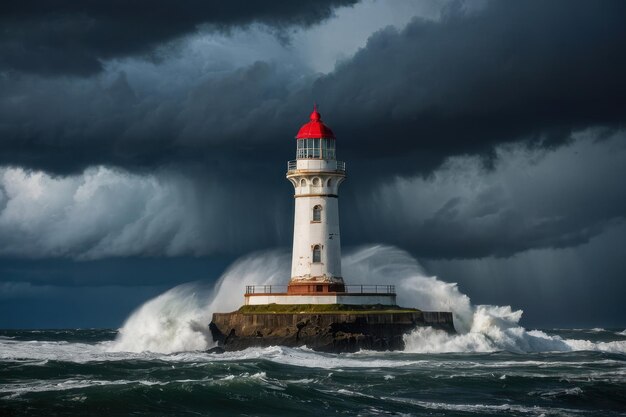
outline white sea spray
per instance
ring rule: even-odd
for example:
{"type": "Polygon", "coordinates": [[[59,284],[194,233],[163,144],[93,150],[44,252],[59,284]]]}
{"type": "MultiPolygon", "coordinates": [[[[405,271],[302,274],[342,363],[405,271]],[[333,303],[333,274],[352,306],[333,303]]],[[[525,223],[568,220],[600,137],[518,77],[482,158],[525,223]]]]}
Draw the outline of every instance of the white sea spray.
{"type": "MultiPolygon", "coordinates": [[[[513,310],[510,306],[472,305],[469,297],[459,291],[458,286],[427,275],[415,259],[407,252],[391,246],[374,245],[355,249],[343,256],[342,265],[344,278],[348,284],[384,284],[396,286],[399,306],[416,307],[425,311],[452,311],[457,334],[452,334],[426,327],[417,329],[405,336],[406,352],[416,353],[463,352],[490,352],[495,351],[528,352],[590,350],[626,353],[626,341],[596,342],[579,339],[564,339],[536,330],[527,330],[519,324],[523,310],[513,310]]],[[[243,304],[243,293],[246,285],[284,284],[288,281],[290,257],[286,251],[275,250],[254,253],[238,260],[227,270],[213,288],[197,283],[185,284],[174,288],[142,305],[126,320],[116,340],[106,348],[114,352],[138,352],[147,351],[163,353],[204,350],[214,345],[208,327],[212,313],[234,311],[243,304]]]]}
{"type": "Polygon", "coordinates": [[[213,288],[197,282],[180,285],[148,301],[132,313],[123,325],[115,342],[109,347],[110,351],[140,352],[145,351],[164,353],[199,350],[204,350],[214,345],[208,326],[213,312],[227,312],[237,310],[243,303],[243,292],[246,285],[260,285],[275,284],[288,275],[288,256],[282,251],[267,251],[254,253],[237,261],[225,271],[213,288]]]}

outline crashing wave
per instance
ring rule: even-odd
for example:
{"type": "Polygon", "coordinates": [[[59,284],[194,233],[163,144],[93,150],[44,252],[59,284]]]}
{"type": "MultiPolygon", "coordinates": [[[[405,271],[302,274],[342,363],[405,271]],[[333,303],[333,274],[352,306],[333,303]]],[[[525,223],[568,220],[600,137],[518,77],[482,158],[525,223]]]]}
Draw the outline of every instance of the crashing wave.
{"type": "MultiPolygon", "coordinates": [[[[574,339],[565,339],[536,330],[530,331],[519,325],[523,310],[513,310],[510,306],[472,305],[469,297],[461,293],[456,284],[442,281],[426,274],[415,259],[405,251],[389,246],[376,245],[356,249],[342,259],[342,270],[346,281],[351,283],[374,284],[384,283],[396,286],[399,305],[418,308],[427,311],[452,311],[457,335],[430,328],[418,328],[405,336],[405,352],[419,353],[508,351],[513,352],[529,352],[590,350],[626,353],[626,341],[598,342],[574,339]]],[[[235,262],[211,288],[195,283],[178,286],[147,302],[133,313],[124,324],[116,341],[108,349],[112,351],[140,352],[145,351],[165,353],[207,349],[214,345],[207,326],[213,312],[236,310],[243,302],[243,285],[265,285],[285,282],[289,275],[290,255],[283,251],[267,251],[254,253],[235,262]]]]}

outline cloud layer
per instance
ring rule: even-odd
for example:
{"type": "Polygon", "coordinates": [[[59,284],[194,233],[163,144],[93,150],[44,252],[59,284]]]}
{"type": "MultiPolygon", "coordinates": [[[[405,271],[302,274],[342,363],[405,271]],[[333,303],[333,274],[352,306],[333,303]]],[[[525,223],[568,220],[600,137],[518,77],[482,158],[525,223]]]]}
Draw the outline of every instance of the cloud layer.
{"type": "Polygon", "coordinates": [[[0,133],[4,139],[0,144],[0,164],[14,164],[61,173],[76,172],[95,164],[113,165],[136,169],[167,163],[201,163],[219,153],[222,159],[237,159],[241,164],[278,162],[277,153],[303,122],[314,99],[322,103],[322,114],[341,138],[341,149],[358,167],[372,159],[380,160],[380,175],[432,170],[448,156],[469,153],[489,153],[497,144],[523,140],[545,145],[561,144],[573,131],[592,126],[620,127],[626,117],[626,57],[622,51],[626,49],[626,4],[618,1],[558,1],[548,2],[531,1],[520,3],[489,2],[481,9],[447,7],[437,21],[416,18],[403,29],[388,28],[374,34],[360,51],[326,75],[318,75],[285,57],[273,62],[260,61],[244,67],[210,73],[180,82],[174,74],[165,74],[150,88],[140,84],[141,74],[131,77],[121,72],[114,81],[102,76],[81,80],[70,78],[48,78],[8,73],[0,77],[0,133]],[[178,87],[175,91],[161,89],[174,81],[178,87]]]}
{"type": "MultiPolygon", "coordinates": [[[[201,186],[185,177],[171,172],[146,175],[139,175],[103,167],[95,167],[75,176],[53,177],[41,172],[27,172],[20,168],[5,168],[0,170],[0,256],[41,258],[64,257],[79,259],[93,259],[117,256],[185,256],[230,254],[254,249],[274,242],[281,233],[280,226],[273,222],[260,224],[250,216],[255,201],[259,201],[254,211],[286,213],[289,207],[274,207],[274,202],[258,200],[258,192],[251,190],[249,194],[234,199],[228,197],[231,190],[216,181],[204,181],[201,186]]],[[[236,181],[227,185],[237,187],[236,181]]]]}
{"type": "MultiPolygon", "coordinates": [[[[439,169],[427,176],[397,177],[387,182],[373,183],[358,176],[351,177],[344,187],[341,203],[343,242],[348,245],[366,242],[381,242],[399,245],[424,258],[479,258],[489,256],[508,256],[534,248],[576,247],[626,219],[626,197],[621,179],[626,175],[626,133],[620,132],[597,143],[597,131],[583,131],[574,136],[570,145],[547,151],[518,144],[499,147],[492,166],[486,166],[483,158],[467,156],[451,158],[439,169]]],[[[225,179],[211,171],[185,172],[162,170],[140,175],[117,169],[96,167],[74,176],[53,177],[42,172],[29,172],[19,168],[0,169],[0,255],[23,257],[66,257],[82,259],[137,255],[166,256],[236,254],[262,247],[278,245],[288,246],[291,241],[292,215],[291,187],[280,176],[269,173],[261,181],[236,178],[225,179]]]]}
{"type": "Polygon", "coordinates": [[[450,159],[439,169],[427,176],[400,177],[372,191],[365,200],[370,203],[357,206],[360,220],[369,226],[362,231],[361,239],[380,239],[406,247],[425,258],[479,258],[491,256],[508,256],[534,248],[554,248],[575,247],[584,243],[615,225],[626,221],[626,195],[623,191],[622,179],[626,172],[626,133],[622,132],[598,142],[598,131],[578,132],[569,145],[549,151],[517,145],[507,145],[496,149],[493,165],[487,166],[481,158],[473,156],[455,157],[450,159]]]}
{"type": "Polygon", "coordinates": [[[17,71],[44,74],[64,74],[87,75],[103,70],[103,61],[114,58],[151,53],[156,46],[198,31],[204,27],[222,31],[257,23],[264,24],[278,30],[293,26],[308,27],[330,17],[336,7],[353,5],[357,0],[327,0],[314,2],[269,1],[255,2],[235,0],[225,1],[193,1],[179,2],[167,0],[158,2],[139,0],[131,3],[116,0],[103,3],[96,1],[30,1],[4,3],[0,8],[0,23],[4,29],[0,34],[0,68],[17,71]]]}

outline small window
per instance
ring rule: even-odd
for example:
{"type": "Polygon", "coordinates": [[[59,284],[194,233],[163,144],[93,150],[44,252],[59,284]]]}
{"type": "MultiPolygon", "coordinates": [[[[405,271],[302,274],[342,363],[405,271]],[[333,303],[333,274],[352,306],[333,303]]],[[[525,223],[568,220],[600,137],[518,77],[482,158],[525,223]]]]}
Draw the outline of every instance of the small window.
{"type": "Polygon", "coordinates": [[[332,185],[331,181],[333,181],[329,178],[327,181],[327,187],[331,187],[331,183],[332,185]]]}
{"type": "Polygon", "coordinates": [[[306,185],[306,181],[305,179],[301,179],[300,184],[300,186],[305,187],[306,185]]]}
{"type": "Polygon", "coordinates": [[[320,179],[317,177],[315,177],[312,181],[313,186],[319,186],[320,184],[320,179]]]}
{"type": "Polygon", "coordinates": [[[313,262],[316,263],[320,263],[321,261],[321,249],[320,245],[315,245],[313,248],[313,262]]]}
{"type": "Polygon", "coordinates": [[[320,222],[321,220],[321,214],[322,208],[320,205],[316,205],[313,209],[313,221],[316,222],[320,222]]]}

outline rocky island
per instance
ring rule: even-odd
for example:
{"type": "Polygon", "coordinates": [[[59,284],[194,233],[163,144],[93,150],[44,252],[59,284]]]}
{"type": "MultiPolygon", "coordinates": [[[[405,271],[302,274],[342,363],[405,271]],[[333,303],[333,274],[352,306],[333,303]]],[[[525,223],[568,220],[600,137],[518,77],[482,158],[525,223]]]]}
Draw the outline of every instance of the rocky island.
{"type": "Polygon", "coordinates": [[[420,326],[430,326],[450,332],[454,332],[452,313],[446,312],[429,312],[394,306],[372,305],[266,305],[262,306],[244,306],[237,311],[229,313],[215,313],[210,324],[210,329],[219,351],[231,351],[244,349],[250,347],[263,347],[276,345],[292,347],[305,346],[317,351],[340,353],[345,352],[354,352],[362,349],[383,351],[404,349],[404,335],[420,326]]]}

